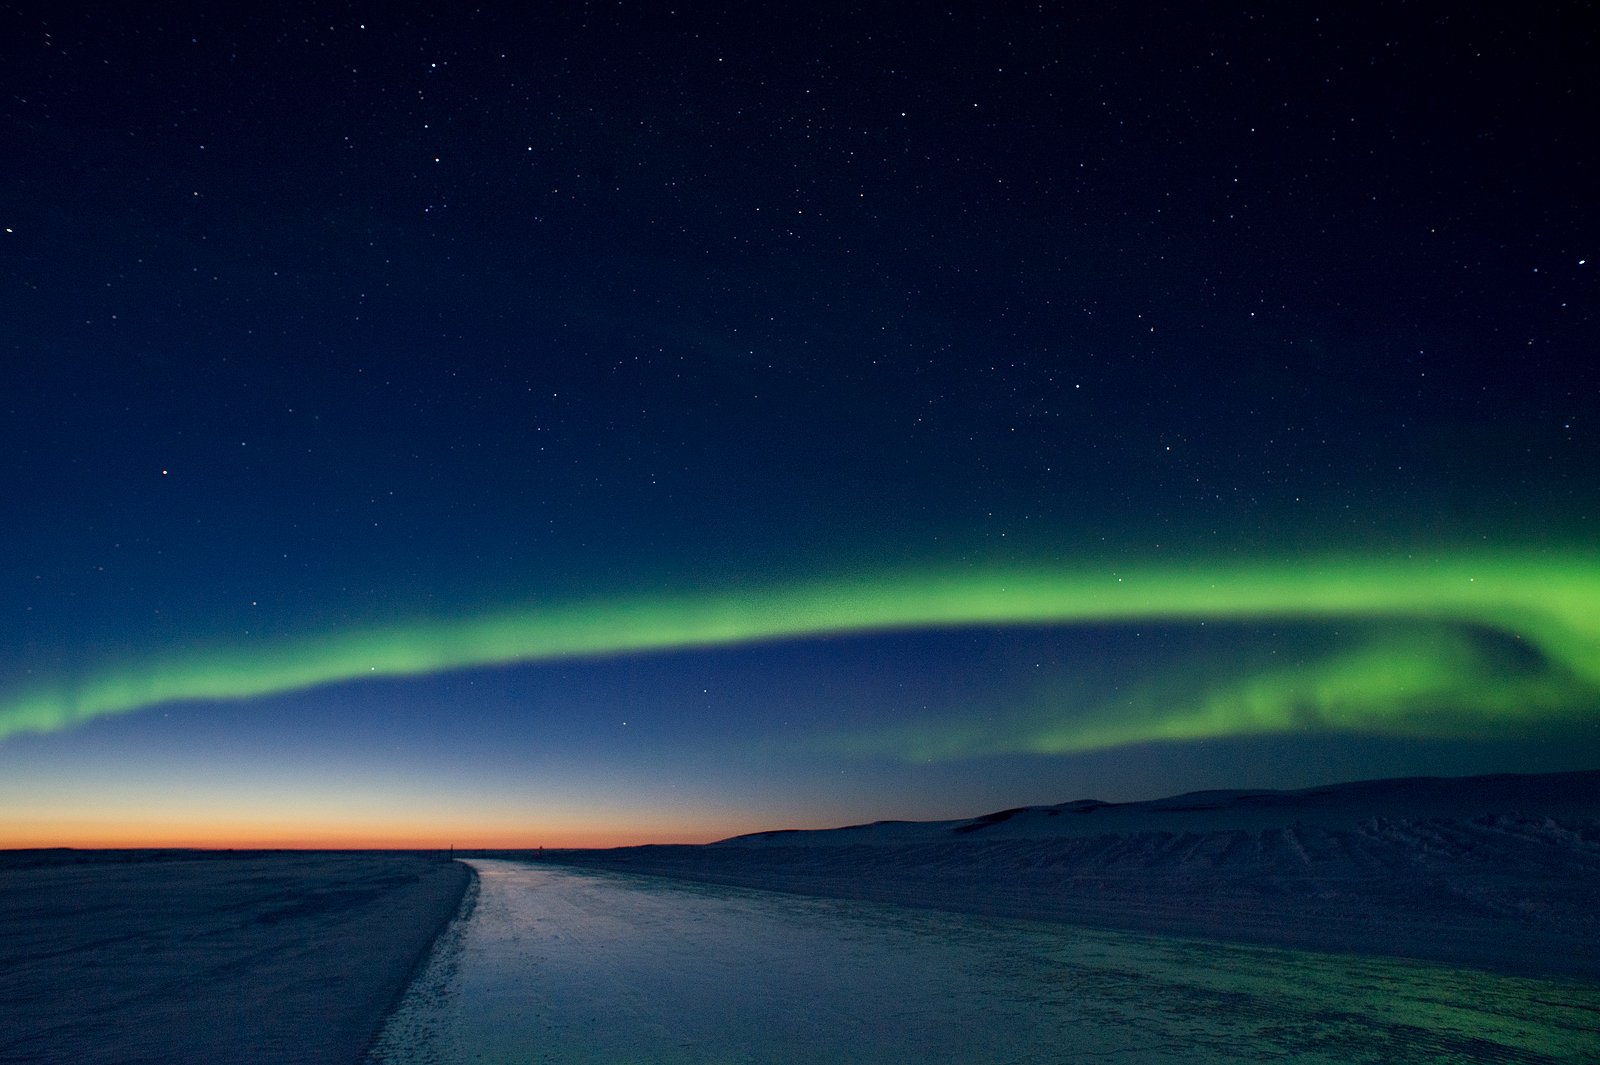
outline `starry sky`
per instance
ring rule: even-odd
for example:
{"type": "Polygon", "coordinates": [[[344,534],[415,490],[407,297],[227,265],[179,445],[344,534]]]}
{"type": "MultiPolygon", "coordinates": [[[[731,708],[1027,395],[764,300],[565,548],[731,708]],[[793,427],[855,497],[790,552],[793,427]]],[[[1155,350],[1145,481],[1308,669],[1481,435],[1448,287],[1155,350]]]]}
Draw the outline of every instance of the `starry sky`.
{"type": "Polygon", "coordinates": [[[1137,799],[1208,787],[1294,787],[1361,777],[1600,768],[1600,338],[1596,38],[1577,2],[1483,11],[1454,5],[955,5],[894,17],[871,5],[572,4],[449,6],[293,2],[263,7],[8,5],[1,11],[0,362],[0,845],[520,846],[702,841],[755,829],[972,814],[1027,803],[1137,799]]]}

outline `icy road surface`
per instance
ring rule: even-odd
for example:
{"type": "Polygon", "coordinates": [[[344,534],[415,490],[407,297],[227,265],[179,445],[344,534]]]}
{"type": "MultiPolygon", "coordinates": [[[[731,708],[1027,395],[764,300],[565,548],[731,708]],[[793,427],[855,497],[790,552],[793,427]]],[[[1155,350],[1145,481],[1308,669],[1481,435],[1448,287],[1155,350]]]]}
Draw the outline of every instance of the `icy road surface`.
{"type": "Polygon", "coordinates": [[[1600,988],[1585,983],[1505,977],[1426,964],[1307,953],[1001,920],[502,861],[474,860],[480,887],[470,916],[452,927],[390,1021],[373,1055],[378,1062],[742,1063],[1233,1062],[1593,1062],[1600,1053],[1600,988]]]}

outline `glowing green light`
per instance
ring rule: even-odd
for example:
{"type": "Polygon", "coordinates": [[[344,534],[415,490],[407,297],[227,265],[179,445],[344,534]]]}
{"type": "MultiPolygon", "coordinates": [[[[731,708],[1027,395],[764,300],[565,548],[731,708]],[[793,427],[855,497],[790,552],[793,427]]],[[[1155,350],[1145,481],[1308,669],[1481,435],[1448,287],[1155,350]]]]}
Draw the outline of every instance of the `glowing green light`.
{"type": "Polygon", "coordinates": [[[1114,698],[1059,680],[1045,680],[1031,696],[950,720],[911,722],[823,741],[828,750],[859,755],[888,755],[920,762],[1016,753],[1051,754],[1079,753],[1147,742],[1185,742],[1229,737],[1338,732],[1425,739],[1509,736],[1537,722],[1555,723],[1600,712],[1600,685],[1548,660],[1507,662],[1481,631],[1440,621],[1364,620],[1334,640],[1336,651],[1285,663],[1264,652],[1252,662],[1160,661],[1142,676],[1120,685],[1114,698]]]}
{"type": "Polygon", "coordinates": [[[1467,710],[1487,715],[1533,713],[1576,704],[1591,705],[1600,689],[1600,555],[1483,553],[1434,559],[1339,559],[1224,565],[1133,565],[1120,569],[1021,568],[903,573],[781,587],[547,606],[480,617],[334,634],[325,638],[149,659],[22,693],[0,705],[0,736],[57,730],[93,718],[180,700],[242,699],[360,678],[417,675],[473,666],[732,645],[821,635],[966,626],[1162,621],[1297,619],[1435,626],[1431,635],[1394,642],[1380,637],[1370,646],[1299,672],[1238,677],[1191,693],[1170,711],[1125,713],[1076,723],[1062,735],[1036,730],[1030,741],[1039,750],[1075,750],[1146,740],[1281,729],[1309,710],[1323,728],[1381,728],[1384,710],[1458,694],[1467,710]],[[1477,626],[1519,638],[1541,657],[1545,667],[1537,676],[1502,683],[1451,641],[1449,626],[1477,626]]]}

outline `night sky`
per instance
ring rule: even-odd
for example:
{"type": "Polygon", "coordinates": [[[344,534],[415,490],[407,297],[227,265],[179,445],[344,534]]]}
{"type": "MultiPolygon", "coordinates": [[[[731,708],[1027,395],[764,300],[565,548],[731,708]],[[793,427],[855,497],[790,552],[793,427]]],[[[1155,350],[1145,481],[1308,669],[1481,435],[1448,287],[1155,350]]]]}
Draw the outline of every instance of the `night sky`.
{"type": "Polygon", "coordinates": [[[969,815],[1013,805],[1388,776],[1600,768],[1600,148],[1600,46],[1582,5],[961,5],[894,17],[872,7],[610,4],[448,6],[281,3],[243,14],[226,5],[8,6],[0,14],[0,491],[0,845],[516,845],[699,841],[761,828],[969,815]]]}

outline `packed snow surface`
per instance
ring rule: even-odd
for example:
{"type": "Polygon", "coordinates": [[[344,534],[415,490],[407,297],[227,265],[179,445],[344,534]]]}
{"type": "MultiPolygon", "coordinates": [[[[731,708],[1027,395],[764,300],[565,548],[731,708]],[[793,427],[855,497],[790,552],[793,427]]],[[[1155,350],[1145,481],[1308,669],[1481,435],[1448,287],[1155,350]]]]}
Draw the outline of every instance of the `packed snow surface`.
{"type": "Polygon", "coordinates": [[[1586,982],[1522,978],[1420,963],[1319,954],[948,913],[861,901],[817,898],[497,860],[475,860],[480,882],[475,904],[446,936],[381,1036],[373,1059],[386,1065],[516,1062],[599,1063],[962,1063],[1125,1062],[1129,1063],[1431,1061],[1551,1063],[1594,1061],[1600,987],[1586,982]]]}

